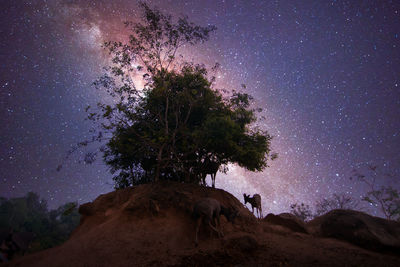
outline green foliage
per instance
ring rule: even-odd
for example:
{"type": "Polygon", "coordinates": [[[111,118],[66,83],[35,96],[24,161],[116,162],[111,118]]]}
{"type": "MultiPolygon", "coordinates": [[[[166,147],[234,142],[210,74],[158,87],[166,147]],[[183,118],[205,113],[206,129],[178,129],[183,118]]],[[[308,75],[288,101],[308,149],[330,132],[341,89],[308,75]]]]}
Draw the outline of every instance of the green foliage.
{"type": "Polygon", "coordinates": [[[108,42],[104,44],[112,57],[113,64],[105,75],[99,78],[94,84],[98,88],[102,88],[115,99],[112,105],[99,104],[99,113],[89,112],[89,118],[97,123],[110,137],[103,151],[104,160],[111,168],[117,189],[139,183],[154,182],[161,180],[171,180],[198,183],[204,170],[204,163],[208,160],[223,165],[231,162],[252,171],[260,171],[267,167],[266,160],[270,153],[270,137],[267,132],[251,128],[251,124],[256,121],[255,110],[250,108],[251,98],[248,94],[233,92],[230,97],[224,97],[212,87],[213,78],[208,78],[208,71],[202,66],[176,60],[178,49],[184,45],[193,45],[207,40],[210,32],[214,31],[214,26],[202,27],[189,22],[185,16],[174,23],[171,17],[149,7],[144,3],[140,3],[144,12],[143,23],[125,23],[133,31],[129,38],[129,43],[115,42],[108,42]],[[141,74],[146,84],[142,90],[137,89],[132,78],[141,74]]]}
{"type": "Polygon", "coordinates": [[[68,203],[59,207],[55,210],[48,211],[47,204],[45,200],[39,198],[37,194],[30,191],[25,197],[7,199],[3,198],[0,198],[0,228],[7,229],[12,229],[16,232],[29,232],[34,233],[35,237],[32,243],[30,251],[36,251],[52,247],[63,243],[69,236],[72,231],[78,226],[80,218],[77,208],[77,203],[68,203]]]}
{"type": "MultiPolygon", "coordinates": [[[[120,124],[116,127],[104,153],[104,159],[114,172],[120,171],[115,180],[119,188],[138,183],[157,181],[157,177],[161,179],[191,182],[200,182],[200,169],[199,165],[207,159],[223,164],[234,162],[252,171],[262,171],[266,166],[265,154],[269,152],[269,148],[271,137],[265,132],[251,130],[246,126],[255,120],[253,111],[242,105],[238,105],[236,96],[226,100],[217,92],[210,88],[210,84],[205,76],[205,69],[191,66],[185,66],[180,73],[172,72],[164,73],[163,77],[155,76],[154,81],[144,98],[134,108],[120,104],[119,113],[129,120],[129,124],[120,124]]],[[[248,101],[248,95],[240,94],[243,101],[248,101]]]]}

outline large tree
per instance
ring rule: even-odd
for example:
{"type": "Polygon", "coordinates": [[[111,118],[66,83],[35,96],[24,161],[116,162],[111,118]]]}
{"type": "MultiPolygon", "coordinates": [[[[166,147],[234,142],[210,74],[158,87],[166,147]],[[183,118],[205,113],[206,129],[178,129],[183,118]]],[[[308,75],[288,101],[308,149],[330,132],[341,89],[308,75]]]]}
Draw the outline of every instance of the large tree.
{"type": "MultiPolygon", "coordinates": [[[[126,26],[132,31],[128,43],[116,42],[106,42],[105,47],[113,58],[107,73],[95,82],[95,86],[106,90],[114,99],[113,104],[99,104],[100,109],[97,113],[89,111],[89,118],[99,123],[110,136],[104,149],[104,160],[111,167],[117,187],[125,187],[136,183],[155,182],[162,180],[172,180],[190,182],[199,182],[205,171],[206,162],[213,162],[219,165],[235,163],[252,171],[262,171],[267,165],[266,161],[270,153],[271,136],[266,132],[251,127],[256,120],[255,110],[250,107],[251,97],[245,93],[232,92],[229,96],[223,96],[213,88],[213,77],[209,78],[206,67],[189,63],[178,57],[178,50],[183,46],[193,45],[207,40],[211,31],[215,30],[214,26],[201,27],[189,22],[185,16],[174,22],[171,17],[149,7],[144,3],[140,3],[143,10],[142,23],[127,22],[126,26]],[[135,83],[140,77],[144,82],[144,88],[136,88],[135,83]]],[[[97,134],[98,139],[104,139],[105,134],[97,134]]]]}

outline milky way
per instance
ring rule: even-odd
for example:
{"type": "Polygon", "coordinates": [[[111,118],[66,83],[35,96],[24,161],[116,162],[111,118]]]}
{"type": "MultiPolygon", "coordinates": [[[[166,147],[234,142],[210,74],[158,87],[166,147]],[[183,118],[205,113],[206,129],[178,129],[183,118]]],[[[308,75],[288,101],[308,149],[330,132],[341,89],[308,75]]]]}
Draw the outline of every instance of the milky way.
{"type": "MultiPolygon", "coordinates": [[[[254,104],[264,109],[260,116],[259,126],[269,131],[274,137],[272,144],[279,156],[263,173],[252,173],[231,165],[227,175],[217,174],[217,186],[231,192],[241,200],[242,192],[262,194],[265,212],[286,212],[292,202],[304,202],[311,205],[317,200],[337,192],[347,193],[358,199],[367,191],[361,183],[348,179],[353,169],[362,168],[368,164],[378,165],[381,173],[391,173],[398,179],[400,166],[400,2],[394,1],[147,1],[174,16],[186,15],[194,22],[201,25],[214,24],[218,29],[208,42],[195,48],[182,51],[188,59],[211,65],[221,63],[217,86],[235,90],[245,83],[247,92],[255,97],[254,104]]],[[[55,168],[62,162],[67,150],[89,136],[90,123],[85,120],[85,107],[106,100],[104,95],[90,85],[107,63],[107,57],[101,47],[103,41],[125,39],[127,33],[122,21],[137,20],[140,14],[136,1],[61,1],[19,1],[1,0],[0,23],[0,196],[12,197],[35,191],[48,200],[51,208],[68,201],[85,202],[112,190],[112,180],[107,168],[100,160],[92,165],[79,163],[85,151],[79,151],[66,161],[62,170],[58,173],[55,168]]],[[[399,180],[388,181],[382,178],[378,183],[399,186],[399,180]]]]}

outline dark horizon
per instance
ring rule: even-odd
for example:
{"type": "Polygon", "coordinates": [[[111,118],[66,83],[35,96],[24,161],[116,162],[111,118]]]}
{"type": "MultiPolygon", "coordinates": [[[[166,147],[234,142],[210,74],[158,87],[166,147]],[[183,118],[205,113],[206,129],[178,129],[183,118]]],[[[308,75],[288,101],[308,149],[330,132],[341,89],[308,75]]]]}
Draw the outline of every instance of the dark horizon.
{"type": "MultiPolygon", "coordinates": [[[[222,65],[217,80],[217,88],[240,89],[241,84],[246,84],[246,92],[254,96],[256,105],[264,110],[259,125],[274,136],[271,147],[280,155],[264,173],[251,173],[232,165],[228,174],[217,174],[216,185],[242,200],[242,193],[263,195],[263,211],[277,213],[288,211],[290,204],[303,202],[312,206],[318,200],[336,193],[345,193],[358,199],[368,191],[364,184],[349,179],[354,168],[365,172],[368,164],[377,165],[380,174],[390,173],[398,179],[400,170],[400,29],[400,3],[393,1],[323,1],[288,1],[281,3],[269,1],[146,1],[152,6],[156,6],[174,16],[187,15],[189,19],[200,25],[214,24],[218,29],[205,44],[182,52],[187,58],[211,66],[217,62],[222,65]]],[[[127,32],[123,27],[123,21],[136,19],[139,14],[137,2],[121,0],[113,1],[63,1],[5,1],[1,5],[0,48],[1,69],[0,79],[0,196],[9,197],[21,196],[32,190],[47,200],[51,208],[70,201],[87,202],[102,194],[112,190],[112,176],[101,160],[91,165],[80,164],[84,151],[80,151],[67,160],[60,172],[55,171],[68,150],[77,143],[89,137],[91,124],[85,120],[85,108],[107,98],[91,86],[107,63],[107,57],[101,47],[102,41],[123,39],[127,32]]],[[[399,186],[399,181],[382,178],[377,184],[399,186]]]]}

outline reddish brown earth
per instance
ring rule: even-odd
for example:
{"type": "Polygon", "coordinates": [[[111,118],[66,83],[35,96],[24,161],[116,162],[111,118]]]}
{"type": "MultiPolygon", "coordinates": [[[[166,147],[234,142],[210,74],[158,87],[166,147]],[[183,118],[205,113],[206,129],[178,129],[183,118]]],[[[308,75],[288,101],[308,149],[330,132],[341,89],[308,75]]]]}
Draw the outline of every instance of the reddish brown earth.
{"type": "Polygon", "coordinates": [[[400,256],[370,251],[333,238],[320,238],[309,234],[292,231],[283,226],[273,224],[265,220],[259,221],[248,211],[240,201],[225,191],[188,184],[168,183],[150,184],[116,191],[100,196],[93,202],[82,205],[80,209],[82,216],[81,224],[72,235],[69,240],[60,246],[16,259],[0,266],[150,266],[400,266],[400,256]],[[191,215],[194,202],[202,197],[211,197],[217,199],[225,206],[234,207],[239,210],[239,216],[233,225],[222,217],[221,223],[225,237],[219,238],[215,235],[210,236],[210,230],[201,226],[198,248],[194,245],[195,229],[195,222],[191,215]]]}

